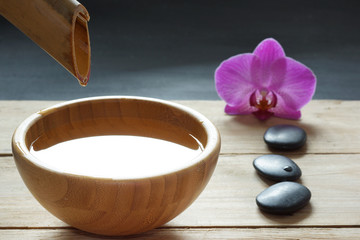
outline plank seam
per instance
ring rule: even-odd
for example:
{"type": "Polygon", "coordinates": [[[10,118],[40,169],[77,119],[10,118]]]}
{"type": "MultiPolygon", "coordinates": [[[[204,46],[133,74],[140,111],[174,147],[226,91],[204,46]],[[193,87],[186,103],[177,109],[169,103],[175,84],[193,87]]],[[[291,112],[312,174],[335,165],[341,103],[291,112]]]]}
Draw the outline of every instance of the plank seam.
{"type": "Polygon", "coordinates": [[[255,152],[251,153],[221,153],[218,155],[223,156],[233,156],[250,155],[256,155],[273,154],[279,154],[296,155],[356,155],[360,154],[360,152],[339,153],[306,153],[280,152],[255,152]]]}
{"type": "MultiPolygon", "coordinates": [[[[286,229],[284,228],[293,229],[306,229],[313,228],[317,229],[344,228],[360,228],[360,225],[316,225],[296,226],[292,225],[276,226],[257,226],[251,225],[247,226],[246,225],[242,226],[178,226],[174,227],[170,226],[164,226],[156,228],[156,229],[160,230],[165,229],[171,230],[182,229],[195,229],[193,230],[200,229],[286,229]]],[[[65,229],[74,230],[79,230],[75,228],[70,226],[56,227],[47,227],[43,226],[45,227],[0,227],[0,230],[67,230],[65,229]]]]}
{"type": "MultiPolygon", "coordinates": [[[[221,153],[218,155],[223,156],[232,156],[251,155],[255,155],[274,154],[281,154],[298,155],[355,155],[360,154],[360,152],[356,152],[340,153],[300,153],[282,152],[251,152],[249,153],[221,153]]],[[[3,157],[13,157],[13,154],[7,153],[0,153],[0,158],[3,157]]]]}

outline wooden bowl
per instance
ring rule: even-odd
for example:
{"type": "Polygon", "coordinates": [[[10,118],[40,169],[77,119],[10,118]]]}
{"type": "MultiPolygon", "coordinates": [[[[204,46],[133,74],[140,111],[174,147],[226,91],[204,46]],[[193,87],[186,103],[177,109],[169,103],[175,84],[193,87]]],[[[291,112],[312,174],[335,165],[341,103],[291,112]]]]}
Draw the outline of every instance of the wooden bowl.
{"type": "MultiPolygon", "coordinates": [[[[12,147],[17,168],[25,184],[37,200],[52,214],[73,227],[92,233],[106,235],[127,235],[141,233],[165,224],[186,209],[200,194],[208,182],[216,165],[220,149],[220,138],[218,130],[206,117],[191,109],[171,102],[154,99],[137,97],[95,97],[66,102],[35,113],[22,122],[13,134],[12,147]],[[66,142],[96,136],[101,137],[111,135],[120,136],[135,136],[169,142],[190,148],[197,144],[202,147],[200,152],[191,159],[184,159],[184,164],[176,166],[167,170],[160,170],[152,165],[162,151],[146,154],[143,158],[145,169],[140,170],[143,164],[136,164],[135,174],[113,175],[117,170],[108,175],[87,173],[88,163],[78,153],[72,161],[76,165],[79,160],[82,172],[70,172],[51,165],[57,154],[40,157],[34,154],[66,142]],[[146,172],[139,174],[136,169],[146,172]]],[[[76,153],[94,150],[94,146],[84,146],[66,153],[71,157],[76,153]]],[[[116,158],[116,156],[105,156],[98,159],[98,169],[107,164],[108,158],[116,158]]],[[[147,145],[139,143],[136,147],[139,153],[145,151],[147,145]]],[[[181,153],[174,151],[167,158],[168,163],[181,153]]],[[[119,153],[127,149],[120,144],[117,149],[119,153]]],[[[123,158],[122,162],[134,161],[123,158]]],[[[125,165],[123,173],[128,172],[125,165]]],[[[63,157],[61,161],[65,161],[68,157],[63,157]]]]}

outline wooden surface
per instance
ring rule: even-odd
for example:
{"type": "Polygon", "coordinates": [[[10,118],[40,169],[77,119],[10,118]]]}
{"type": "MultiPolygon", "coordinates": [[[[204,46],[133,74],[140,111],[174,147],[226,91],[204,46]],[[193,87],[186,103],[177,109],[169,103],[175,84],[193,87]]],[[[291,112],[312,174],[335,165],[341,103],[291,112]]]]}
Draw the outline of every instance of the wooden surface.
{"type": "MultiPolygon", "coordinates": [[[[360,160],[360,127],[358,123],[360,116],[359,101],[314,100],[303,109],[303,117],[299,122],[273,118],[265,122],[261,122],[251,116],[228,116],[223,113],[224,102],[218,101],[177,101],[204,114],[219,128],[222,138],[222,149],[217,167],[212,178],[202,194],[187,210],[166,225],[142,235],[131,237],[137,239],[274,239],[278,238],[325,239],[357,239],[360,233],[360,160]],[[263,133],[268,127],[280,123],[290,123],[303,127],[308,133],[308,144],[300,151],[280,153],[292,158],[304,172],[300,182],[308,187],[312,192],[312,198],[309,205],[291,216],[275,216],[259,212],[255,202],[255,196],[272,183],[261,178],[256,174],[252,166],[253,159],[261,154],[271,153],[262,140],[263,133]]],[[[25,118],[32,113],[54,104],[56,102],[28,101],[0,101],[0,108],[0,220],[0,239],[39,239],[99,239],[106,238],[88,234],[72,228],[51,215],[36,202],[24,185],[15,167],[10,148],[11,135],[17,125],[25,118]]]]}

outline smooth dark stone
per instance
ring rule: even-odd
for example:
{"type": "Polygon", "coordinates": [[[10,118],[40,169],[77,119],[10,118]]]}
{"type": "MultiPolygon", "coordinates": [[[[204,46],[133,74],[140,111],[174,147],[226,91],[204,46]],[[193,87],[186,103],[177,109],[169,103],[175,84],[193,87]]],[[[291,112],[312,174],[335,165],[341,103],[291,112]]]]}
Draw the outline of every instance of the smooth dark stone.
{"type": "Polygon", "coordinates": [[[306,133],[302,128],[292,125],[277,125],[272,127],[271,127],[265,132],[264,136],[264,140],[265,142],[269,147],[284,150],[293,150],[302,147],[306,142],[307,137],[306,133]]]}
{"type": "Polygon", "coordinates": [[[258,206],[262,211],[273,214],[289,214],[293,213],[302,208],[306,206],[310,200],[311,196],[310,190],[304,186],[298,183],[294,182],[280,182],[269,187],[259,194],[256,198],[256,202],[258,206]]]}
{"type": "Polygon", "coordinates": [[[294,181],[301,177],[302,173],[301,170],[296,163],[289,158],[281,155],[264,155],[257,158],[253,161],[253,165],[259,174],[270,180],[277,181],[294,181]]]}

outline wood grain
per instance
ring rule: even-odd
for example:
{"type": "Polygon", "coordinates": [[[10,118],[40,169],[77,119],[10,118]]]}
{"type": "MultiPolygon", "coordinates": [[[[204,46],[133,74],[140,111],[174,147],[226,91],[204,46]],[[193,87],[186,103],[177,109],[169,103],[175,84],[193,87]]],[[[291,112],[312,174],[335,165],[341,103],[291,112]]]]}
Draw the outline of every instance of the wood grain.
{"type": "MultiPolygon", "coordinates": [[[[215,124],[219,130],[222,137],[222,143],[221,153],[225,154],[238,153],[244,154],[253,153],[269,153],[271,152],[263,143],[262,137],[266,129],[270,126],[277,124],[287,123],[301,126],[307,131],[308,139],[307,145],[295,152],[300,154],[309,153],[360,153],[360,124],[358,124],[356,116],[360,116],[360,110],[358,107],[359,101],[318,100],[313,100],[302,110],[302,119],[298,121],[287,120],[276,118],[272,118],[264,122],[258,120],[252,116],[230,116],[223,113],[224,102],[220,101],[176,101],[176,102],[190,107],[198,111],[203,114],[215,124]]],[[[0,154],[11,154],[10,140],[13,132],[19,123],[31,114],[59,102],[55,101],[0,101],[0,144],[0,154]]]]}
{"type": "Polygon", "coordinates": [[[90,43],[87,23],[90,19],[89,14],[83,5],[74,0],[51,1],[47,0],[37,0],[33,1],[23,0],[0,0],[0,14],[2,15],[31,39],[56,60],[65,68],[78,79],[80,84],[86,85],[90,74],[90,43]]]}
{"type": "Polygon", "coordinates": [[[150,231],[146,233],[138,235],[120,238],[105,237],[93,235],[73,229],[57,229],[51,230],[47,229],[9,230],[0,230],[1,235],[0,239],[12,240],[19,239],[19,236],[26,236],[26,239],[30,240],[49,239],[59,240],[74,239],[79,240],[102,239],[122,239],[163,240],[179,240],[184,239],[189,240],[210,239],[215,240],[262,239],[266,240],[287,239],[335,239],[348,240],[358,239],[360,232],[360,228],[274,228],[203,228],[197,229],[169,228],[163,228],[150,231]]]}
{"type": "MultiPolygon", "coordinates": [[[[202,113],[218,126],[222,136],[222,151],[212,179],[197,200],[186,210],[173,220],[159,228],[144,234],[129,237],[129,239],[357,239],[360,233],[360,207],[359,202],[360,176],[357,171],[360,167],[360,129],[357,120],[360,116],[359,101],[314,100],[304,108],[302,121],[290,121],[274,118],[264,122],[259,122],[251,116],[228,116],[223,113],[224,102],[218,101],[177,101],[202,113]],[[293,159],[304,171],[300,181],[312,191],[312,198],[309,206],[290,216],[276,216],[265,214],[259,211],[255,203],[255,195],[273,183],[258,177],[251,165],[253,159],[260,155],[272,152],[264,144],[262,138],[263,131],[266,127],[278,123],[292,123],[302,125],[309,133],[309,142],[305,148],[295,152],[280,152],[293,159]]],[[[10,141],[13,130],[24,119],[32,113],[58,102],[30,101],[0,101],[0,152],[3,156],[0,161],[0,239],[17,239],[21,236],[28,239],[109,239],[109,237],[96,236],[73,229],[47,212],[33,197],[26,188],[17,171],[10,150],[10,141]]]]}
{"type": "MultiPolygon", "coordinates": [[[[167,226],[178,227],[205,226],[230,227],[252,227],[256,226],[260,227],[273,226],[279,227],[308,226],[354,226],[360,224],[360,213],[359,200],[360,176],[357,171],[360,167],[359,154],[341,154],[319,155],[308,154],[303,156],[295,155],[288,155],[303,169],[303,175],[300,182],[307,186],[312,192],[311,204],[295,214],[290,216],[280,216],[265,214],[259,211],[255,203],[255,196],[273,183],[262,179],[255,172],[252,166],[252,161],[259,155],[231,155],[221,156],[211,180],[199,198],[183,213],[167,224],[167,226]]],[[[55,227],[66,226],[61,222],[52,216],[35,201],[22,182],[11,157],[2,157],[0,160],[1,172],[6,173],[0,180],[1,185],[0,212],[2,216],[0,227],[40,227],[45,225],[55,227]],[[19,211],[22,216],[18,216],[19,211]]]]}

